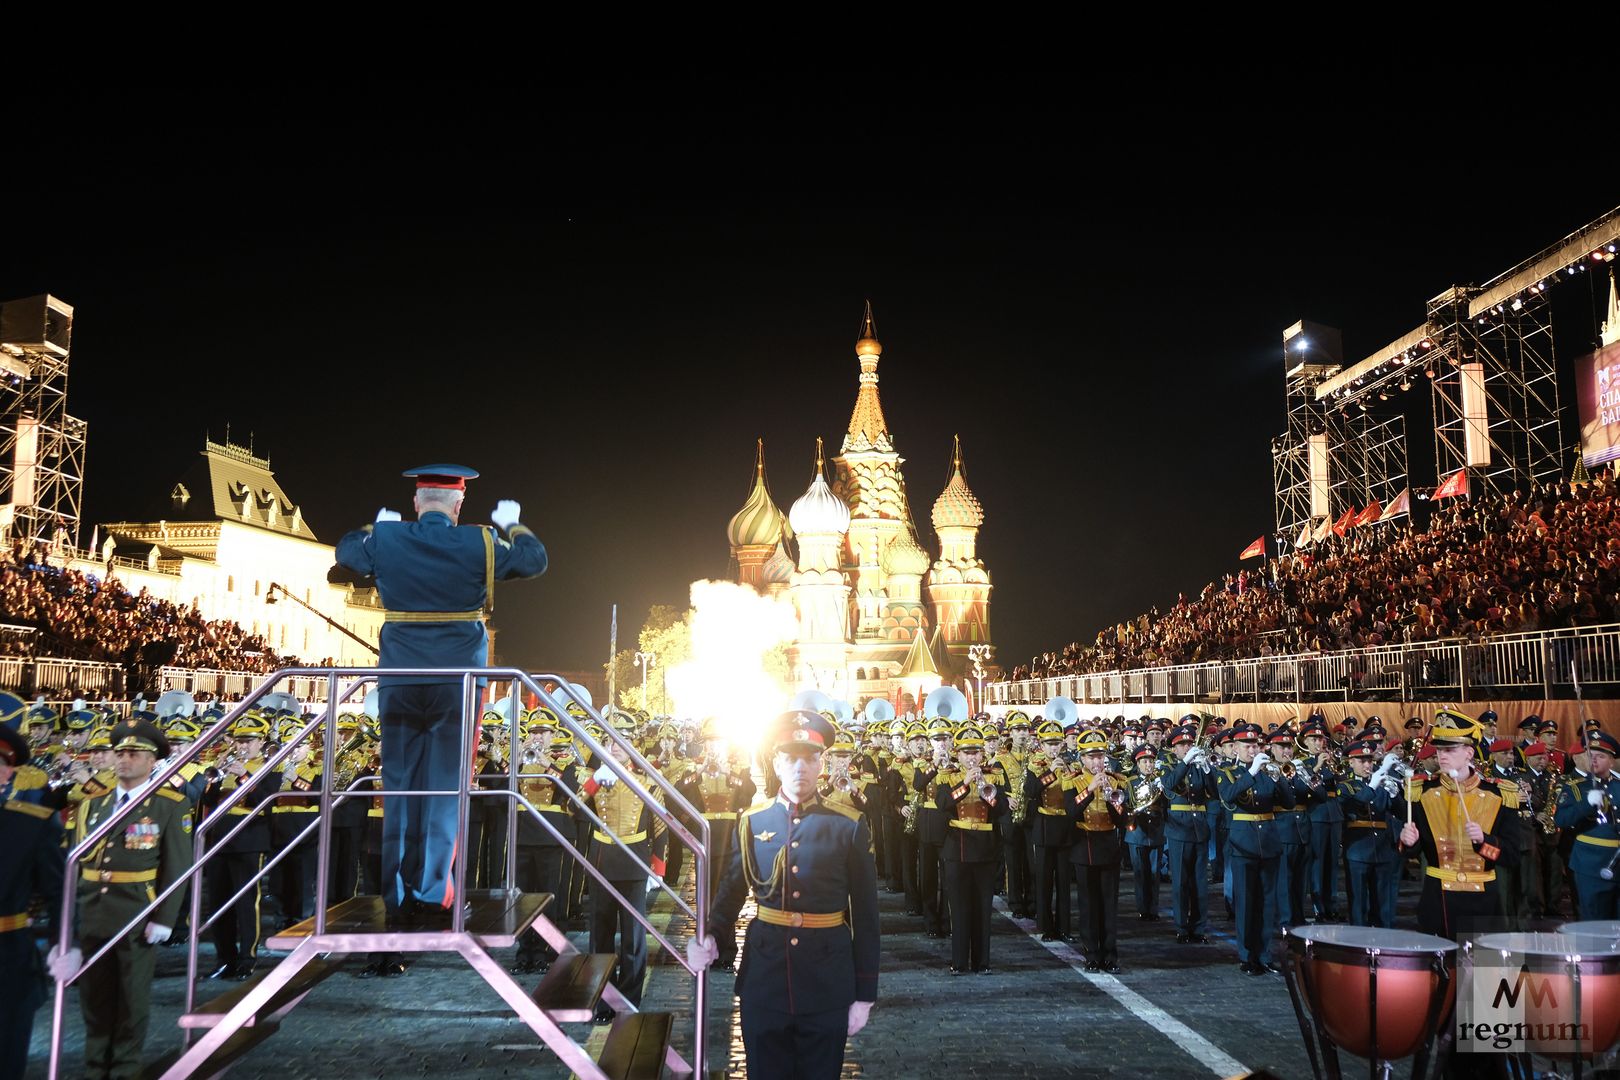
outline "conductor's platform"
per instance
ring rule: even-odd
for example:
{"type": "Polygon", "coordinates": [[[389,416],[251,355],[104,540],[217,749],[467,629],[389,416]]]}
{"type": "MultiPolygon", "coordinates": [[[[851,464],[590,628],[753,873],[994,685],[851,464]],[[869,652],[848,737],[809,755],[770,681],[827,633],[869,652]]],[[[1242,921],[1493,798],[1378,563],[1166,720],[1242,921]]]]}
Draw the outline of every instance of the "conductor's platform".
{"type": "MultiPolygon", "coordinates": [[[[440,942],[451,930],[450,912],[430,911],[426,918],[389,922],[381,896],[368,895],[353,897],[328,910],[323,941],[329,952],[385,951],[404,952],[436,951],[445,948],[440,942]]],[[[520,933],[531,925],[554,899],[550,893],[508,893],[500,891],[470,890],[464,930],[486,949],[514,946],[520,933]]],[[[270,936],[265,946],[272,951],[289,951],[315,935],[316,920],[312,917],[270,936]]]]}

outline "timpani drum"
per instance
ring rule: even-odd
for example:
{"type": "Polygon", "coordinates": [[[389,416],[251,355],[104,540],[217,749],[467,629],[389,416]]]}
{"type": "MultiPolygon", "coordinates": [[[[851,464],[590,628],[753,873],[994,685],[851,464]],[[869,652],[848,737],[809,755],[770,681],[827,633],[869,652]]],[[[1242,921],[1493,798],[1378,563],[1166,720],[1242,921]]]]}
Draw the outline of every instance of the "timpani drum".
{"type": "Polygon", "coordinates": [[[1482,935],[1469,944],[1476,979],[1485,953],[1495,953],[1488,962],[1522,975],[1529,983],[1523,991],[1524,1019],[1528,1029],[1527,1050],[1552,1056],[1571,1056],[1573,1024],[1584,1032],[1579,1050],[1581,1057],[1602,1054],[1620,1044],[1620,948],[1614,936],[1571,933],[1568,927],[1557,933],[1502,933],[1482,935]]]}
{"type": "Polygon", "coordinates": [[[1590,920],[1565,923],[1560,927],[1558,932],[1564,934],[1574,934],[1620,941],[1620,920],[1590,920]]]}
{"type": "Polygon", "coordinates": [[[1285,972],[1314,1067],[1316,1056],[1299,1002],[1303,996],[1334,1076],[1338,1071],[1333,1049],[1342,1049],[1375,1063],[1399,1060],[1424,1050],[1424,1059],[1442,1019],[1451,1013],[1457,944],[1444,938],[1403,930],[1328,924],[1289,928],[1285,972]]]}

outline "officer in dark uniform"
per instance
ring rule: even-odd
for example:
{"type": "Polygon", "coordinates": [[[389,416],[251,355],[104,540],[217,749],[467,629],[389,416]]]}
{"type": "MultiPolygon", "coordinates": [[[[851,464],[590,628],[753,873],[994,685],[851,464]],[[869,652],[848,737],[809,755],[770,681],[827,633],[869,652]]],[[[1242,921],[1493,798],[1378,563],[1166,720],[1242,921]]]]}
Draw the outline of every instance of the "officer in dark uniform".
{"type": "Polygon", "coordinates": [[[1586,744],[1591,771],[1587,777],[1567,781],[1559,791],[1555,824],[1574,833],[1569,865],[1575,881],[1580,920],[1613,920],[1620,917],[1620,880],[1604,879],[1600,871],[1620,865],[1615,855],[1620,848],[1620,780],[1613,771],[1616,758],[1620,756],[1620,742],[1601,729],[1587,733],[1586,744]]]}
{"type": "MultiPolygon", "coordinates": [[[[433,465],[405,472],[417,480],[416,522],[404,523],[396,512],[381,510],[376,522],[342,536],[336,548],[336,562],[353,574],[373,578],[386,610],[380,641],[379,666],[388,668],[481,667],[487,662],[488,646],[484,618],[492,606],[494,581],[538,576],[547,566],[546,549],[520,519],[520,504],[502,499],[490,517],[508,538],[485,526],[457,526],[467,480],[478,474],[465,466],[433,465]]],[[[383,679],[379,690],[384,790],[445,790],[457,787],[463,735],[460,677],[409,676],[383,679]]],[[[384,905],[391,916],[414,916],[419,908],[447,909],[453,904],[451,863],[457,836],[457,803],[448,797],[386,797],[382,862],[384,905]]]]}
{"type": "MultiPolygon", "coordinates": [[[[169,786],[151,787],[150,776],[157,761],[170,753],[166,739],[149,720],[132,720],[117,725],[112,737],[117,760],[117,789],[90,801],[78,842],[114,813],[133,804],[114,831],[82,859],[77,903],[79,952],[93,954],[120,932],[158,894],[176,882],[191,866],[193,849],[189,800],[169,786]]],[[[148,1018],[150,990],[155,964],[154,946],[163,943],[175,925],[181,896],[177,890],[151,915],[148,922],[124,935],[107,955],[83,973],[77,982],[85,1028],[86,1076],[95,1079],[139,1076],[148,1018]]],[[[71,953],[65,966],[54,967],[60,976],[78,965],[71,953]]]]}
{"type": "Polygon", "coordinates": [[[1072,787],[1069,766],[1061,759],[1065,739],[1061,728],[1055,721],[1042,721],[1036,733],[1040,749],[1030,760],[1023,779],[1025,805],[1028,809],[1034,856],[1033,862],[1037,922],[1044,941],[1068,940],[1070,935],[1070,873],[1066,852],[1075,831],[1068,815],[1068,793],[1072,787]]]}
{"type": "MultiPolygon", "coordinates": [[[[563,847],[572,843],[574,805],[567,792],[575,790],[573,742],[567,732],[541,728],[530,739],[549,741],[545,754],[531,764],[526,753],[520,759],[519,790],[539,815],[556,830],[556,835],[544,828],[528,809],[520,806],[517,833],[517,888],[526,893],[551,893],[555,899],[563,891],[563,861],[571,861],[563,847]]],[[[513,971],[520,973],[545,972],[557,955],[554,949],[531,926],[522,933],[513,971]]]]}
{"type": "Polygon", "coordinates": [[[1517,859],[1515,830],[1500,829],[1505,814],[1514,814],[1518,808],[1477,767],[1478,725],[1469,717],[1452,709],[1440,710],[1429,737],[1436,750],[1435,776],[1419,783],[1414,779],[1407,791],[1413,821],[1400,831],[1400,848],[1405,855],[1424,855],[1425,875],[1418,906],[1419,931],[1450,938],[1497,928],[1502,920],[1494,869],[1496,861],[1517,859]]]}
{"type": "Polygon", "coordinates": [[[1145,741],[1133,751],[1135,770],[1129,780],[1130,794],[1127,800],[1124,840],[1131,867],[1138,919],[1146,921],[1158,921],[1159,881],[1157,866],[1166,844],[1165,828],[1167,804],[1156,748],[1145,741]]]}
{"type": "Polygon", "coordinates": [[[880,946],[875,863],[869,827],[860,815],[826,806],[816,796],[822,753],[831,744],[833,729],[820,714],[798,709],[778,718],[769,737],[779,796],[749,809],[738,822],[739,843],[715,902],[706,936],[691,943],[688,957],[695,968],[719,955],[714,937],[731,931],[750,889],[757,900],[758,916],[748,924],[736,985],[749,1076],[834,1080],[841,1072],[845,1039],[864,1027],[877,994],[880,946]]]}
{"type": "Polygon", "coordinates": [[[1023,780],[1031,754],[1031,724],[1026,713],[1013,709],[1007,716],[1008,745],[992,760],[1002,768],[1009,787],[1009,812],[1001,818],[1000,832],[1003,843],[1003,863],[1005,867],[1006,899],[1014,918],[1028,918],[1034,915],[1028,816],[1029,809],[1023,798],[1023,780]]]}
{"type": "MultiPolygon", "coordinates": [[[[29,916],[29,907],[35,896],[42,898],[52,939],[59,934],[63,869],[62,830],[51,810],[35,803],[12,799],[0,806],[0,970],[6,971],[9,982],[6,1006],[0,1009],[0,1076],[22,1078],[26,1068],[34,1012],[49,998],[29,916]]],[[[7,781],[17,765],[27,761],[31,753],[26,739],[12,728],[0,723],[0,785],[7,781]]]]}
{"type": "Polygon", "coordinates": [[[1236,748],[1236,763],[1218,771],[1217,785],[1221,801],[1230,811],[1227,859],[1233,882],[1232,903],[1236,917],[1238,941],[1242,962],[1239,969],[1252,976],[1281,971],[1267,960],[1273,929],[1267,914],[1273,907],[1267,900],[1276,892],[1282,844],[1275,822],[1275,810],[1293,808],[1296,800],[1291,782],[1268,773],[1269,757],[1260,751],[1260,729],[1255,725],[1241,721],[1233,726],[1229,739],[1236,748]]]}
{"type": "MultiPolygon", "coordinates": [[[[328,904],[333,905],[351,898],[357,893],[369,798],[354,795],[334,807],[330,842],[328,904]]],[[[349,789],[364,772],[368,754],[361,742],[359,718],[352,714],[339,714],[337,729],[340,742],[335,755],[335,796],[349,789]]]]}
{"type": "Polygon", "coordinates": [[[1006,783],[999,771],[986,768],[984,736],[979,728],[965,725],[955,736],[959,767],[937,773],[934,801],[946,818],[946,836],[942,849],[942,868],[950,909],[953,974],[989,972],[990,919],[995,888],[999,840],[995,825],[1007,811],[1006,783]]]}
{"type": "Polygon", "coordinates": [[[1099,729],[1086,730],[1076,742],[1082,769],[1064,790],[1067,819],[1072,823],[1073,837],[1069,852],[1078,883],[1080,942],[1086,957],[1086,971],[1117,973],[1120,969],[1117,956],[1117,918],[1120,848],[1118,831],[1125,818],[1125,803],[1128,796],[1126,776],[1108,772],[1108,737],[1099,729]]]}
{"type": "MultiPolygon", "coordinates": [[[[254,882],[240,899],[213,923],[211,932],[217,963],[208,978],[246,980],[255,969],[260,927],[260,882],[254,881],[270,843],[270,827],[266,813],[254,811],[282,786],[283,774],[257,780],[221,821],[210,826],[209,845],[224,845],[218,854],[211,856],[203,869],[209,910],[217,910],[250,882],[254,882]],[[224,839],[245,817],[249,822],[229,840],[224,839]]],[[[230,759],[211,780],[204,796],[204,810],[210,815],[251,775],[259,774],[266,764],[261,752],[268,726],[262,716],[250,709],[232,728],[235,749],[230,759]]]]}
{"type": "Polygon", "coordinates": [[[1309,808],[1311,834],[1308,885],[1317,921],[1335,921],[1342,917],[1337,908],[1337,872],[1343,838],[1343,812],[1337,803],[1339,784],[1343,778],[1330,767],[1330,743],[1325,719],[1314,713],[1301,730],[1301,739],[1309,755],[1304,761],[1325,798],[1314,801],[1309,808]]]}
{"type": "Polygon", "coordinates": [[[1165,827],[1178,944],[1208,944],[1208,924],[1204,900],[1208,844],[1210,832],[1206,803],[1215,797],[1212,769],[1205,750],[1197,744],[1196,717],[1189,717],[1170,734],[1170,747],[1175,759],[1165,778],[1165,788],[1169,801],[1165,827]]]}
{"type": "Polygon", "coordinates": [[[306,918],[306,901],[312,906],[319,835],[315,832],[295,843],[297,836],[318,814],[324,762],[319,744],[306,740],[295,747],[282,769],[284,788],[299,794],[278,798],[270,809],[270,852],[287,851],[269,876],[270,886],[279,902],[280,927],[285,930],[306,918]]]}
{"type": "MultiPolygon", "coordinates": [[[[645,916],[648,883],[644,865],[660,878],[664,873],[668,834],[664,822],[627,786],[619,783],[618,775],[604,762],[581,789],[598,817],[611,829],[611,834],[593,829],[589,860],[615,888],[645,916]]],[[[631,1004],[639,1006],[647,964],[645,928],[593,879],[590,886],[590,943],[593,954],[618,953],[618,962],[613,984],[631,1004]]],[[[605,746],[620,764],[634,772],[640,785],[662,806],[662,789],[629,763],[628,753],[616,742],[608,741],[605,746]]],[[[615,728],[628,738],[634,734],[634,719],[620,712],[614,716],[615,728]]],[[[609,1005],[600,1004],[595,1015],[596,1022],[608,1022],[615,1015],[609,1005]]]]}
{"type": "Polygon", "coordinates": [[[1380,764],[1377,742],[1363,739],[1351,744],[1346,753],[1351,775],[1339,782],[1338,801],[1344,816],[1347,895],[1349,899],[1349,921],[1355,925],[1393,928],[1398,889],[1400,861],[1397,846],[1399,827],[1391,811],[1393,806],[1404,806],[1405,796],[1397,770],[1398,755],[1386,754],[1380,764]]]}
{"type": "Polygon", "coordinates": [[[1293,762],[1296,734],[1290,724],[1282,724],[1267,738],[1269,752],[1285,774],[1284,781],[1292,787],[1295,797],[1295,808],[1276,810],[1276,822],[1282,850],[1275,904],[1277,922],[1284,927],[1303,926],[1307,919],[1307,882],[1310,860],[1311,829],[1308,812],[1320,788],[1307,783],[1308,768],[1297,768],[1293,762]]]}
{"type": "Polygon", "coordinates": [[[918,762],[914,780],[915,789],[924,795],[918,813],[919,860],[919,882],[926,935],[935,939],[946,936],[949,913],[945,906],[940,874],[941,849],[945,840],[946,817],[934,801],[938,773],[949,768],[951,754],[952,732],[948,721],[937,717],[929,723],[930,757],[918,762]]]}

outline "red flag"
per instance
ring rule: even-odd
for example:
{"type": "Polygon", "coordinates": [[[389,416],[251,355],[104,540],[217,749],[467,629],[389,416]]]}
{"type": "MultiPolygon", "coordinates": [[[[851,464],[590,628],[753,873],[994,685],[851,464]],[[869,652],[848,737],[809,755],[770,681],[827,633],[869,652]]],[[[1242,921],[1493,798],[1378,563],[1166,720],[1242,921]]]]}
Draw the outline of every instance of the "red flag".
{"type": "Polygon", "coordinates": [[[1380,520],[1387,520],[1405,514],[1410,514],[1410,490],[1408,486],[1393,500],[1387,511],[1382,514],[1380,520]]]}
{"type": "Polygon", "coordinates": [[[1335,522],[1332,528],[1334,533],[1342,537],[1354,526],[1358,511],[1352,506],[1335,522]]]}
{"type": "Polygon", "coordinates": [[[1456,496],[1466,496],[1469,492],[1466,470],[1461,469],[1445,479],[1436,491],[1432,498],[1437,501],[1444,498],[1456,496]]]}
{"type": "Polygon", "coordinates": [[[1380,503],[1375,499],[1357,517],[1355,524],[1359,526],[1376,522],[1382,517],[1382,509],[1380,503]]]}
{"type": "Polygon", "coordinates": [[[1261,536],[1245,548],[1240,554],[1239,559],[1243,560],[1255,557],[1259,557],[1263,558],[1265,555],[1265,537],[1261,536]]]}

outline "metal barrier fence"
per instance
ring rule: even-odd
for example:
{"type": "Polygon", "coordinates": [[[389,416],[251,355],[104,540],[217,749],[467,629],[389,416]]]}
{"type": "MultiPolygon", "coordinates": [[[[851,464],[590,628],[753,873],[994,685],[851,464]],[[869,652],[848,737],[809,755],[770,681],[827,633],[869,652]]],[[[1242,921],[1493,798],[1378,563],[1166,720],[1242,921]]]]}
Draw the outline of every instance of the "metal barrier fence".
{"type": "Polygon", "coordinates": [[[1582,685],[1620,684],[1620,623],[1600,626],[1317,653],[1308,653],[988,683],[984,689],[985,703],[998,705],[1042,702],[1060,694],[1081,703],[1283,701],[1297,702],[1382,698],[1394,700],[1440,699],[1461,702],[1502,697],[1573,698],[1576,679],[1582,685]]]}
{"type": "MultiPolygon", "coordinates": [[[[171,667],[163,667],[158,670],[159,690],[180,689],[196,694],[205,692],[220,698],[244,696],[265,680],[273,676],[262,673],[171,667]]],[[[281,679],[281,685],[301,701],[312,703],[324,703],[327,699],[327,687],[325,678],[289,677],[281,679]]]]}

